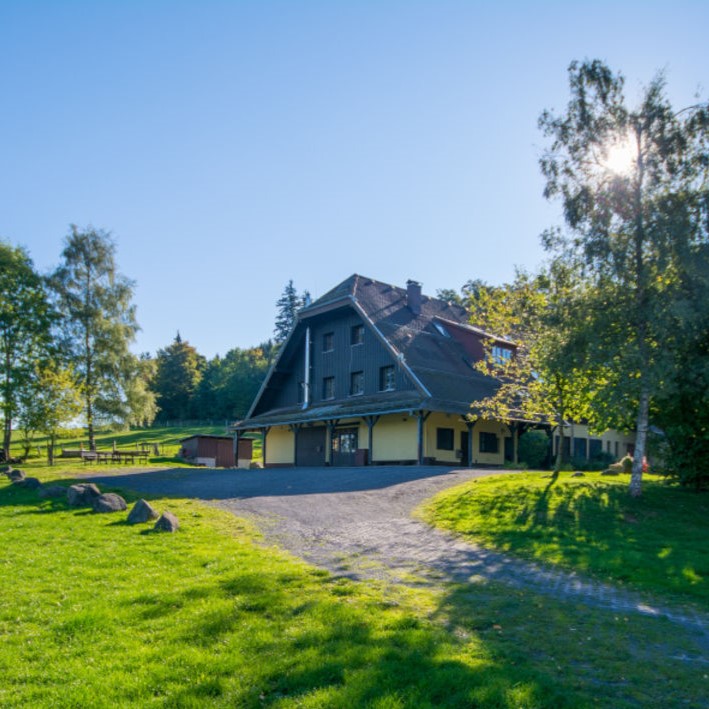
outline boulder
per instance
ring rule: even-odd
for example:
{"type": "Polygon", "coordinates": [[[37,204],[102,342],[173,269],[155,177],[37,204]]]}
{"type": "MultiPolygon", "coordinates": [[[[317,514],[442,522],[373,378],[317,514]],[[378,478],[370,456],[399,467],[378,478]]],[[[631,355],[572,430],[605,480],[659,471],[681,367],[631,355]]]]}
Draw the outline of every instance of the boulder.
{"type": "Polygon", "coordinates": [[[127,505],[124,499],[119,495],[115,493],[104,493],[93,499],[91,503],[94,511],[98,513],[106,513],[127,510],[127,505]]]}
{"type": "Polygon", "coordinates": [[[32,477],[27,477],[23,480],[18,483],[27,489],[31,489],[35,490],[42,487],[42,483],[38,478],[32,477]]]}
{"type": "Polygon", "coordinates": [[[154,531],[160,531],[175,532],[180,527],[178,518],[172,513],[166,510],[157,521],[154,527],[154,531]]]}
{"type": "Polygon", "coordinates": [[[94,483],[81,483],[70,486],[67,490],[67,500],[70,506],[91,506],[94,499],[102,495],[99,489],[94,483]]]}
{"type": "Polygon", "coordinates": [[[41,487],[38,492],[40,498],[46,499],[49,498],[57,498],[64,497],[67,493],[67,488],[61,485],[50,485],[41,487]]]}
{"type": "Polygon", "coordinates": [[[158,518],[159,516],[156,510],[144,499],[140,499],[133,507],[127,518],[127,522],[130,524],[138,524],[147,522],[158,518]]]}
{"type": "Polygon", "coordinates": [[[605,470],[600,474],[603,476],[619,476],[619,471],[610,468],[606,470],[605,470]]]}
{"type": "Polygon", "coordinates": [[[580,471],[575,471],[571,476],[571,477],[576,478],[581,477],[585,477],[585,475],[584,473],[580,471]]]}
{"type": "Polygon", "coordinates": [[[25,478],[25,474],[23,471],[16,469],[12,469],[7,475],[9,479],[13,482],[22,482],[25,478]]]}

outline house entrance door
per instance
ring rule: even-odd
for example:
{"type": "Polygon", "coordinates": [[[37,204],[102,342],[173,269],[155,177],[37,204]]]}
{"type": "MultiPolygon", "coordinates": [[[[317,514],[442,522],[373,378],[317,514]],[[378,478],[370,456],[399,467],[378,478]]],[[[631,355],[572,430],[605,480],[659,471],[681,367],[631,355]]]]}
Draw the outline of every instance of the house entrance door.
{"type": "Polygon", "coordinates": [[[354,466],[358,444],[358,428],[348,428],[346,429],[338,429],[333,433],[332,442],[332,466],[354,466]]]}
{"type": "Polygon", "coordinates": [[[469,444],[469,435],[470,435],[468,431],[462,431],[461,434],[461,443],[460,447],[461,457],[461,464],[464,466],[470,466],[470,461],[468,460],[469,444]]]}
{"type": "Polygon", "coordinates": [[[325,427],[302,427],[298,433],[298,437],[296,457],[296,464],[299,466],[324,466],[326,461],[325,457],[326,443],[326,431],[325,427]]]}

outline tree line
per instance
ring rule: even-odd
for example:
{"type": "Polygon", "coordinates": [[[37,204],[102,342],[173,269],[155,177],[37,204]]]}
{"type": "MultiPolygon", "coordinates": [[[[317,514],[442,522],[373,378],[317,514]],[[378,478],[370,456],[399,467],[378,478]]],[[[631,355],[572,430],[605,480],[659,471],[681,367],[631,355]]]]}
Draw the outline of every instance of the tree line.
{"type": "Polygon", "coordinates": [[[2,459],[9,460],[13,436],[20,433],[26,457],[37,434],[48,436],[50,455],[60,428],[79,419],[86,428],[90,449],[95,449],[96,426],[107,424],[146,426],[156,421],[195,419],[237,419],[245,415],[281,345],[295,321],[297,310],[310,298],[306,293],[299,295],[290,280],[278,302],[274,339],[246,349],[237,348],[208,360],[180,336],[154,356],[147,353],[137,355],[130,351],[139,327],[133,302],[134,282],[118,272],[115,241],[108,232],[90,227],[82,230],[73,224],[66,238],[59,266],[49,275],[39,274],[26,250],[0,240],[0,412],[3,424],[2,459]]]}

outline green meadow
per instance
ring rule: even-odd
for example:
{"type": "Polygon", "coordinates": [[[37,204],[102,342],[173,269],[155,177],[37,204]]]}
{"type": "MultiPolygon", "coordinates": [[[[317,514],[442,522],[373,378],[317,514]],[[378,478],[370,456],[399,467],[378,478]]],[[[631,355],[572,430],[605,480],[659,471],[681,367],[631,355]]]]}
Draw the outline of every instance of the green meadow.
{"type": "MultiPolygon", "coordinates": [[[[532,708],[612,706],[703,707],[709,686],[706,668],[690,659],[697,655],[693,637],[664,620],[621,616],[490,583],[426,585],[413,580],[410,585],[338,578],[267,545],[250,524],[204,503],[186,499],[153,498],[155,508],[177,513],[182,525],[176,534],[154,533],[149,525],[128,526],[123,513],[100,515],[85,509],[69,508],[64,500],[41,500],[36,493],[1,478],[0,491],[0,707],[369,707],[378,708],[461,707],[532,708]]],[[[85,469],[50,469],[36,464],[31,473],[46,481],[68,485],[85,469]]],[[[130,506],[137,496],[121,489],[130,506]]]]}

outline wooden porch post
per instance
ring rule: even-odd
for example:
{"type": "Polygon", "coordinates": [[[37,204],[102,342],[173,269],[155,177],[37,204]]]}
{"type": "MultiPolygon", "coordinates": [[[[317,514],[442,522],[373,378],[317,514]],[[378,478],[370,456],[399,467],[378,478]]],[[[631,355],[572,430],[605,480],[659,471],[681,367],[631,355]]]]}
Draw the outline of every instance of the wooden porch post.
{"type": "Polygon", "coordinates": [[[300,428],[302,427],[302,424],[291,424],[289,427],[294,435],[294,458],[293,465],[297,468],[298,450],[298,441],[300,428]]]}
{"type": "Polygon", "coordinates": [[[267,457],[266,459],[267,444],[267,435],[271,428],[267,426],[262,429],[262,453],[264,469],[266,466],[267,457]]]}
{"type": "Polygon", "coordinates": [[[234,435],[233,442],[233,458],[234,466],[238,468],[238,446],[240,438],[240,434],[237,430],[234,435]]]}
{"type": "Polygon", "coordinates": [[[373,465],[373,429],[375,425],[378,421],[381,416],[365,416],[364,419],[368,427],[368,458],[367,465],[373,465]]]}
{"type": "Polygon", "coordinates": [[[473,434],[476,421],[466,421],[466,426],[468,431],[467,452],[466,450],[467,462],[467,467],[473,467],[473,434]]]}
{"type": "Polygon", "coordinates": [[[430,411],[425,413],[422,410],[417,412],[418,426],[418,438],[417,442],[418,446],[418,464],[423,466],[424,458],[424,423],[430,415],[430,411]]]}
{"type": "Polygon", "coordinates": [[[326,465],[332,465],[332,443],[334,436],[335,429],[340,420],[327,420],[326,423],[327,434],[326,447],[326,454],[325,461],[326,465]]]}

